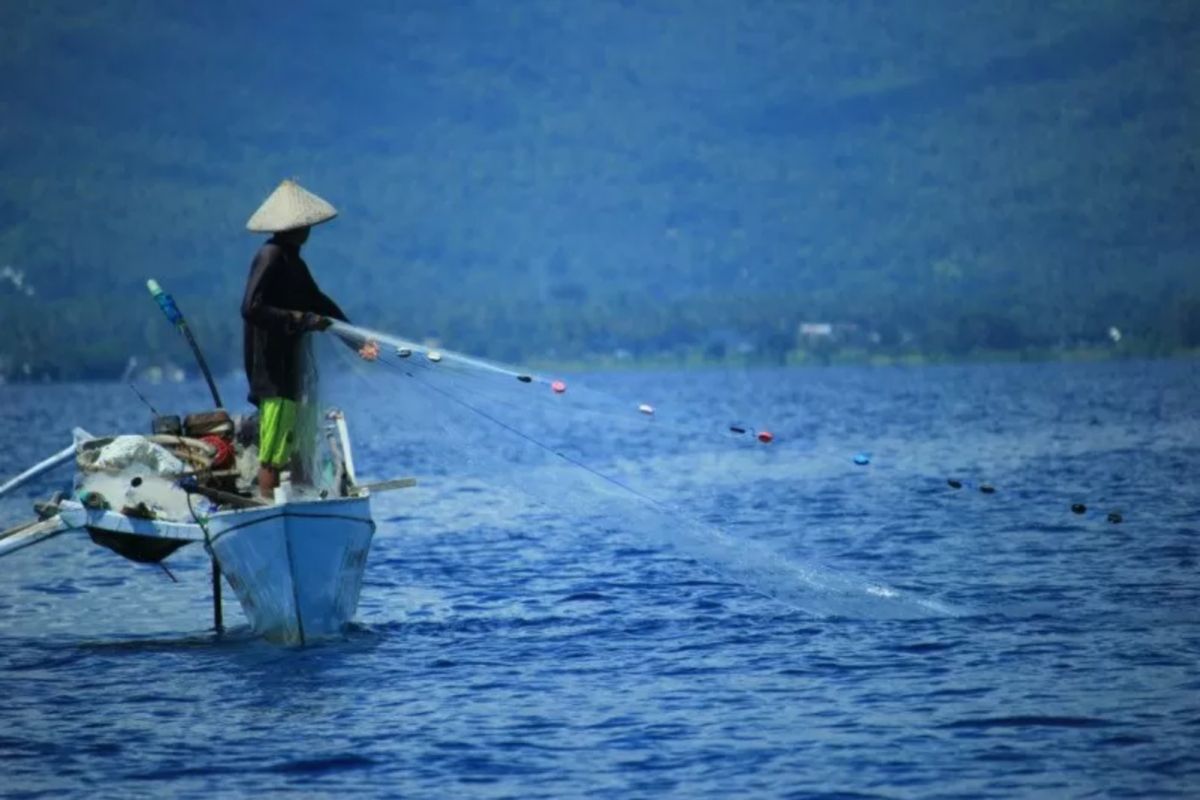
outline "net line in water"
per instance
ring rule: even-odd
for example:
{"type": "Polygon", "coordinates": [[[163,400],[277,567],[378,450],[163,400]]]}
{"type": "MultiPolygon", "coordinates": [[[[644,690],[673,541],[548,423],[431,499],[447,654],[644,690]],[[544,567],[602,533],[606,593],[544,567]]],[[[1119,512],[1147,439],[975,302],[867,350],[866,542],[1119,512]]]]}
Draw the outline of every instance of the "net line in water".
{"type": "Polygon", "coordinates": [[[393,427],[401,456],[433,449],[456,454],[426,468],[453,477],[471,477],[526,493],[551,508],[604,530],[627,532],[669,547],[733,582],[794,609],[814,615],[877,618],[915,618],[956,614],[955,610],[939,601],[910,595],[889,586],[781,553],[763,542],[730,534],[720,507],[720,486],[734,492],[741,477],[771,469],[760,450],[776,447],[772,435],[741,422],[714,424],[688,422],[683,411],[618,397],[575,381],[566,381],[336,321],[329,331],[357,349],[370,342],[378,346],[377,359],[356,366],[372,392],[385,391],[401,423],[393,427]],[[403,381],[403,388],[392,392],[388,380],[403,381]],[[665,476],[676,476],[671,487],[665,476]]]}

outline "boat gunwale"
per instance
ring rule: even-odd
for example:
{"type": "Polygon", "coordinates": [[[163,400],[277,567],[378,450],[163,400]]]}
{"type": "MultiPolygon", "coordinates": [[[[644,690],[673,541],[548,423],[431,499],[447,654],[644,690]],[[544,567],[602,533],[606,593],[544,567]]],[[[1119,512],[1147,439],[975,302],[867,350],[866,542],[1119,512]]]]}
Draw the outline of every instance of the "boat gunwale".
{"type": "Polygon", "coordinates": [[[150,538],[183,541],[191,543],[203,542],[205,538],[201,526],[195,522],[163,520],[132,516],[109,509],[93,509],[72,501],[64,501],[57,515],[73,529],[97,528],[109,532],[150,538]],[[125,523],[115,522],[117,519],[125,523]]]}
{"type": "MultiPolygon", "coordinates": [[[[227,527],[222,527],[218,530],[210,532],[208,540],[210,546],[229,534],[235,533],[258,524],[267,522],[280,518],[315,519],[335,519],[361,523],[369,526],[374,533],[376,524],[371,516],[361,517],[343,514],[298,513],[289,509],[294,503],[287,503],[253,510],[255,512],[252,518],[242,520],[227,527]]],[[[210,525],[214,518],[209,518],[205,525],[210,525]]],[[[247,510],[238,510],[239,515],[247,510]]]]}
{"type": "Polygon", "coordinates": [[[365,493],[343,497],[296,500],[285,503],[219,511],[207,517],[198,518],[192,521],[179,521],[131,516],[112,509],[92,509],[76,501],[65,501],[58,515],[68,526],[66,530],[94,528],[115,533],[152,538],[210,544],[223,536],[259,522],[281,517],[339,519],[367,524],[375,531],[376,525],[368,510],[366,516],[334,513],[320,513],[320,507],[359,501],[369,502],[370,494],[365,493]],[[206,530],[214,521],[218,530],[206,535],[206,530]],[[244,517],[231,525],[226,524],[239,517],[244,517]]]}

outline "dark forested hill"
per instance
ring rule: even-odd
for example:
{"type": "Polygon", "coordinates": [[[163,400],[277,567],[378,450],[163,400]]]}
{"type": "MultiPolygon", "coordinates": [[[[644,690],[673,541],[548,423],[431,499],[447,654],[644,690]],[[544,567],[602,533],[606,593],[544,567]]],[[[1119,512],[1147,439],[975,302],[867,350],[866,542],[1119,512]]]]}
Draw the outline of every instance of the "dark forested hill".
{"type": "Polygon", "coordinates": [[[243,222],[281,177],[293,176],[338,206],[342,217],[316,230],[306,253],[320,282],[360,322],[500,358],[573,357],[614,352],[722,355],[731,346],[776,358],[812,343],[798,334],[800,322],[838,322],[866,350],[957,355],[1097,342],[1115,325],[1141,353],[1200,346],[1200,50],[1200,6],[1190,0],[946,2],[605,1],[273,3],[57,2],[6,0],[0,14],[0,309],[8,335],[0,339],[0,374],[119,374],[129,355],[152,357],[181,347],[141,287],[153,275],[178,296],[214,361],[230,369],[237,363],[240,289],[257,242],[243,222]]]}

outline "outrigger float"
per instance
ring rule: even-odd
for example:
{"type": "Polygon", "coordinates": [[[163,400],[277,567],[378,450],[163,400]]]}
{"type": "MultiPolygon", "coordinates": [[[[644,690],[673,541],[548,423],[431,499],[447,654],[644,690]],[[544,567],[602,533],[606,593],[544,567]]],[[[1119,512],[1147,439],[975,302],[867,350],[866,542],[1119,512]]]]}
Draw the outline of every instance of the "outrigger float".
{"type": "Polygon", "coordinates": [[[355,613],[375,528],[370,509],[371,492],[414,485],[410,477],[366,486],[357,482],[345,419],[336,409],[326,413],[317,440],[319,475],[293,485],[286,474],[272,502],[259,498],[251,480],[257,468],[256,420],[236,420],[225,412],[204,360],[173,301],[151,281],[151,291],[194,349],[218,409],[180,417],[156,415],[152,434],[98,438],[76,428],[74,444],[0,486],[0,495],[74,458],[77,468],[72,495],[34,504],[40,519],[0,532],[0,558],[69,532],[86,533],[92,541],[138,563],[158,564],[184,546],[200,544],[212,560],[213,626],[222,632],[221,576],[235,594],[254,633],[279,644],[298,645],[342,634],[355,613]]]}

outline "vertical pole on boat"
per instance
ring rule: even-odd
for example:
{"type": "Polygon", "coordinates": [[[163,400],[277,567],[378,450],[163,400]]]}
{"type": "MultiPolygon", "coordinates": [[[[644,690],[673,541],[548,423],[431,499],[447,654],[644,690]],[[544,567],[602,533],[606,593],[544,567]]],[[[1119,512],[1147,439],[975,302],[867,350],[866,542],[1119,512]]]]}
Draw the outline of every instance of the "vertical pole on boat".
{"type": "Polygon", "coordinates": [[[198,365],[206,381],[217,408],[224,408],[219,393],[205,359],[189,328],[187,323],[172,296],[163,290],[156,280],[150,278],[147,282],[147,287],[154,299],[168,319],[183,334],[195,357],[198,365]]]}
{"type": "Polygon", "coordinates": [[[351,485],[355,485],[357,481],[351,450],[347,426],[345,421],[344,414],[339,410],[334,412],[334,418],[340,442],[345,471],[351,485]]]}
{"type": "MultiPolygon", "coordinates": [[[[171,295],[165,292],[155,279],[148,279],[146,285],[152,296],[169,321],[181,332],[187,342],[206,381],[214,402],[217,408],[225,408],[206,361],[183,315],[171,295]]],[[[221,571],[215,556],[210,553],[212,564],[212,583],[214,628],[217,633],[223,632],[223,616],[221,586],[221,571]]]]}
{"type": "Polygon", "coordinates": [[[212,581],[213,613],[214,629],[218,634],[223,633],[223,613],[222,604],[221,571],[217,562],[215,556],[211,556],[212,562],[212,581]]]}

